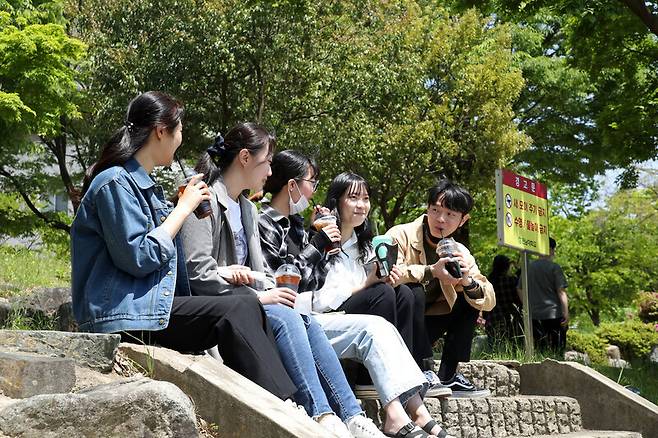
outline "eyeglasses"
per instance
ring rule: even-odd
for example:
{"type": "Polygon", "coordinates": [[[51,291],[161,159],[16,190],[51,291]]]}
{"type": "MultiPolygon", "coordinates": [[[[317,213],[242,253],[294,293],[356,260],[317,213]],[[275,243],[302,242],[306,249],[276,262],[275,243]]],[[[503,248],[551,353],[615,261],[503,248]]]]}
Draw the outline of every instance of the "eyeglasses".
{"type": "Polygon", "coordinates": [[[316,191],[319,184],[319,181],[317,180],[308,179],[300,178],[295,179],[298,181],[304,181],[308,182],[312,184],[312,188],[314,192],[316,191]]]}

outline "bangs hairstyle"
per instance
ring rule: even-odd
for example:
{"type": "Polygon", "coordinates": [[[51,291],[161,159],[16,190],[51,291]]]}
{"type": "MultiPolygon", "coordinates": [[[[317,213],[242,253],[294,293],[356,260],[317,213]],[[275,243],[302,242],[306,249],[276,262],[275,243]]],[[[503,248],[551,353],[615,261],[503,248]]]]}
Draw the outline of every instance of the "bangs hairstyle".
{"type": "Polygon", "coordinates": [[[275,154],[272,159],[271,170],[272,174],[268,177],[263,189],[264,192],[276,195],[285,187],[290,179],[299,180],[305,178],[310,169],[311,173],[311,179],[319,180],[320,171],[315,159],[294,150],[286,150],[275,154]]]}
{"type": "Polygon", "coordinates": [[[474,201],[468,190],[454,183],[451,180],[445,179],[439,182],[436,186],[431,187],[428,191],[427,205],[430,206],[438,203],[447,209],[459,212],[463,215],[468,214],[473,207],[474,201]]]}
{"type": "MultiPolygon", "coordinates": [[[[349,172],[344,172],[335,177],[330,184],[325,201],[324,205],[330,209],[332,213],[337,219],[337,224],[340,228],[341,221],[339,209],[340,199],[343,194],[349,195],[361,193],[364,189],[366,194],[370,195],[370,188],[366,180],[357,174],[349,172]]],[[[360,261],[365,262],[368,255],[369,250],[372,246],[371,241],[373,236],[369,218],[366,218],[363,224],[355,228],[360,256],[360,261]]]]}

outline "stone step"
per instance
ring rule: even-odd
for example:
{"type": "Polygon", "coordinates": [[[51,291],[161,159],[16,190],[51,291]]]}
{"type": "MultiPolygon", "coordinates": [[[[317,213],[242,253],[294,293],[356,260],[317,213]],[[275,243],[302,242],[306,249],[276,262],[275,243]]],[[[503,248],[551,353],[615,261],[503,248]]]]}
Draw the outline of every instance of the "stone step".
{"type": "Polygon", "coordinates": [[[25,398],[40,394],[63,393],[69,392],[73,388],[75,381],[75,371],[73,359],[47,357],[24,353],[0,352],[0,390],[5,395],[12,398],[25,398]]]}
{"type": "Polygon", "coordinates": [[[0,330],[0,351],[10,352],[31,353],[44,356],[70,358],[78,364],[103,372],[111,372],[114,359],[120,340],[120,335],[114,334],[76,333],[53,331],[11,330],[0,330]]]}
{"type": "Polygon", "coordinates": [[[567,397],[537,396],[525,396],[503,397],[498,396],[476,399],[452,398],[442,399],[427,399],[426,404],[434,418],[442,423],[449,433],[462,438],[476,438],[519,436],[533,436],[545,434],[552,434],[578,432],[582,430],[582,423],[580,407],[575,399],[567,397]]]}
{"type": "MultiPolygon", "coordinates": [[[[570,438],[642,438],[641,434],[637,432],[623,431],[605,431],[583,430],[584,431],[570,433],[566,434],[550,435],[539,435],[534,438],[547,438],[551,437],[570,438]]],[[[515,436],[510,438],[516,438],[515,436]]]]}
{"type": "MultiPolygon", "coordinates": [[[[475,385],[479,387],[489,389],[494,396],[515,396],[520,394],[520,377],[519,373],[516,369],[520,364],[514,361],[501,362],[499,361],[489,361],[475,360],[468,362],[459,364],[458,370],[475,385]]],[[[434,367],[434,371],[438,372],[440,361],[435,361],[434,367]]]]}
{"type": "MultiPolygon", "coordinates": [[[[580,432],[582,428],[581,408],[575,399],[567,397],[539,396],[523,396],[505,397],[499,396],[473,399],[462,398],[426,399],[425,403],[432,416],[451,434],[460,438],[479,438],[547,435],[580,432]]],[[[367,414],[376,424],[381,425],[384,415],[377,400],[361,401],[367,414]]]]}

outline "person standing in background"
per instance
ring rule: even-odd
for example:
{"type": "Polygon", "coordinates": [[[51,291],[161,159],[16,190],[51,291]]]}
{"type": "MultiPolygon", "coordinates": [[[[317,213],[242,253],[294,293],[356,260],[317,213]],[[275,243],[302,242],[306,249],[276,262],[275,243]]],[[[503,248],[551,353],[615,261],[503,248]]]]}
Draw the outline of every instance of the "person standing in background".
{"type": "MultiPolygon", "coordinates": [[[[569,316],[567,290],[567,282],[561,267],[553,261],[555,255],[556,241],[550,237],[549,242],[550,251],[548,256],[542,256],[528,266],[528,283],[529,299],[535,345],[539,349],[550,349],[563,354],[566,347],[566,333],[568,328],[569,316]]],[[[517,288],[521,289],[520,282],[517,288]]]]}

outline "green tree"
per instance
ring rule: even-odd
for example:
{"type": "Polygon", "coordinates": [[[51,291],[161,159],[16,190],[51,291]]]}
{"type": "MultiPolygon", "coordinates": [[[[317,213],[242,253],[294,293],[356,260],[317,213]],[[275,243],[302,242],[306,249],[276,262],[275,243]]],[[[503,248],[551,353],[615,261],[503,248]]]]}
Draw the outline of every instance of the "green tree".
{"type": "Polygon", "coordinates": [[[471,11],[460,17],[452,17],[433,2],[430,6],[407,0],[393,5],[374,1],[321,3],[308,1],[256,2],[219,1],[203,2],[163,0],[155,2],[89,0],[75,10],[76,26],[82,39],[89,43],[90,60],[86,67],[89,99],[84,122],[94,130],[86,134],[91,152],[98,149],[102,135],[121,123],[124,104],[139,91],[156,88],[180,96],[189,105],[185,153],[189,158],[202,150],[207,138],[241,120],[255,120],[275,128],[281,148],[294,148],[316,153],[327,176],[349,169],[366,176],[373,188],[373,202],[386,226],[391,226],[404,213],[423,203],[425,186],[441,175],[453,177],[476,189],[491,182],[495,167],[527,146],[529,139],[516,128],[512,106],[523,84],[519,69],[513,66],[510,26],[492,26],[492,20],[471,11]],[[176,21],[164,12],[176,9],[176,21]]]}
{"type": "Polygon", "coordinates": [[[511,34],[508,26],[492,26],[491,19],[470,11],[461,16],[451,16],[434,3],[424,6],[409,1],[402,6],[390,7],[382,6],[378,13],[355,27],[369,30],[370,39],[351,62],[356,68],[345,73],[351,77],[365,74],[359,93],[341,92],[355,101],[321,141],[323,162],[332,174],[348,169],[358,172],[370,182],[373,193],[372,201],[378,210],[384,226],[389,227],[399,220],[406,219],[424,205],[426,188],[439,177],[446,176],[460,181],[477,193],[491,186],[495,168],[528,145],[529,139],[516,127],[512,106],[523,84],[520,72],[512,63],[511,34]]]}
{"type": "MultiPolygon", "coordinates": [[[[68,224],[56,215],[46,213],[40,210],[39,196],[61,186],[63,182],[68,191],[74,188],[68,170],[66,143],[61,143],[62,122],[79,116],[76,104],[78,93],[74,65],[84,56],[84,44],[66,34],[62,12],[62,3],[57,1],[2,0],[0,6],[0,185],[6,190],[20,194],[29,209],[38,217],[55,228],[68,231],[68,224]],[[47,168],[52,168],[53,173],[47,173],[47,168]]],[[[16,207],[3,204],[9,210],[16,207]]]]}
{"type": "Polygon", "coordinates": [[[658,87],[658,41],[656,34],[658,7],[655,2],[606,0],[586,1],[580,0],[544,1],[493,0],[484,2],[462,1],[449,2],[458,11],[475,6],[488,13],[495,13],[498,20],[515,24],[519,35],[514,48],[521,51],[520,62],[528,85],[516,107],[521,127],[533,138],[532,146],[517,156],[517,162],[529,166],[554,181],[576,182],[611,168],[621,167],[627,171],[620,180],[625,188],[635,186],[637,179],[636,163],[658,157],[658,102],[656,91],[658,87]]]}
{"type": "Polygon", "coordinates": [[[658,266],[656,262],[658,243],[658,199],[656,187],[642,189],[621,191],[610,198],[605,208],[594,210],[579,218],[551,217],[551,231],[558,241],[557,261],[563,268],[569,282],[570,307],[577,312],[586,312],[596,326],[600,324],[602,315],[615,316],[619,308],[628,307],[642,290],[657,290],[658,266]]]}

